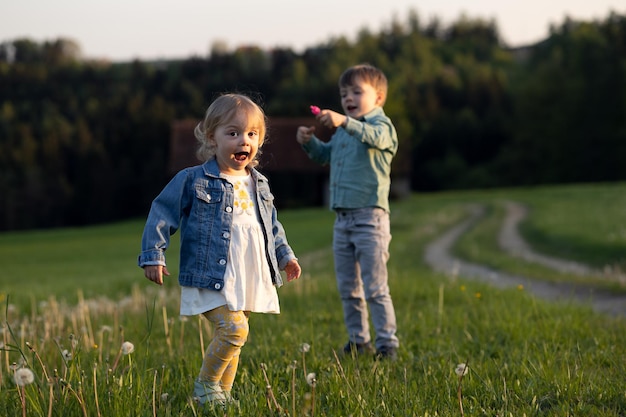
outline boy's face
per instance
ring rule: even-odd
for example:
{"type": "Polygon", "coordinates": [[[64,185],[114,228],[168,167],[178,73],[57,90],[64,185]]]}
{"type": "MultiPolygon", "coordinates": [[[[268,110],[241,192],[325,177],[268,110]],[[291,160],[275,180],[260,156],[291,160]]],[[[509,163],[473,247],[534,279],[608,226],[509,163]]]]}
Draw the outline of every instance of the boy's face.
{"type": "Polygon", "coordinates": [[[352,85],[341,87],[340,90],[341,103],[346,115],[355,119],[358,119],[371,111],[382,103],[382,96],[372,85],[357,78],[352,85]]]}

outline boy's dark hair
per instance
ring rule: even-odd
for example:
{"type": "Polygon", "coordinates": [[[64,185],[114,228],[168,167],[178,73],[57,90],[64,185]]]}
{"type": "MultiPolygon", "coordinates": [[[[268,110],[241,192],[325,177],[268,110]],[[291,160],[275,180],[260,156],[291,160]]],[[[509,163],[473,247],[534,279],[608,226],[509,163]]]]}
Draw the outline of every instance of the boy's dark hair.
{"type": "Polygon", "coordinates": [[[387,78],[381,70],[369,64],[365,63],[352,66],[343,72],[339,79],[339,88],[346,87],[353,85],[357,79],[369,84],[374,87],[377,92],[381,94],[382,99],[381,106],[385,103],[387,94],[388,84],[387,78]]]}

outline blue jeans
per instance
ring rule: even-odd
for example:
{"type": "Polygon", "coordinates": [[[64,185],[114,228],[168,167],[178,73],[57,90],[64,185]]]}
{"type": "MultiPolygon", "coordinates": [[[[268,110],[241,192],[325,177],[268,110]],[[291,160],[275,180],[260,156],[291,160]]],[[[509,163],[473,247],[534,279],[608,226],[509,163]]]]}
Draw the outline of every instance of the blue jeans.
{"type": "Polygon", "coordinates": [[[396,318],[388,283],[387,263],[389,256],[389,244],[391,239],[389,213],[380,208],[362,208],[360,209],[337,209],[334,227],[333,245],[335,269],[337,284],[343,307],[345,323],[350,341],[356,343],[366,343],[371,341],[369,325],[369,313],[376,333],[375,344],[376,348],[387,347],[398,347],[399,343],[396,333],[396,318]]]}

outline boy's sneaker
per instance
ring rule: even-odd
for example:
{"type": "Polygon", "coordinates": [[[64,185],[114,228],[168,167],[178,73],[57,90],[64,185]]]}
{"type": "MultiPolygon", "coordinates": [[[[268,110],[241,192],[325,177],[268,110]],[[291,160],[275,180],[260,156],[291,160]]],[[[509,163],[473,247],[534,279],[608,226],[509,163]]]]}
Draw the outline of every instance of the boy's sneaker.
{"type": "Polygon", "coordinates": [[[376,350],[376,354],[375,357],[380,360],[383,360],[396,361],[398,357],[397,352],[397,348],[389,346],[382,346],[376,350]]]}
{"type": "Polygon", "coordinates": [[[206,381],[194,380],[194,387],[193,398],[199,403],[203,405],[209,403],[209,404],[224,405],[229,401],[226,395],[222,390],[218,383],[211,383],[206,381]]]}
{"type": "Polygon", "coordinates": [[[343,353],[346,355],[373,355],[375,351],[371,343],[370,342],[364,343],[348,342],[343,349],[343,353]]]}

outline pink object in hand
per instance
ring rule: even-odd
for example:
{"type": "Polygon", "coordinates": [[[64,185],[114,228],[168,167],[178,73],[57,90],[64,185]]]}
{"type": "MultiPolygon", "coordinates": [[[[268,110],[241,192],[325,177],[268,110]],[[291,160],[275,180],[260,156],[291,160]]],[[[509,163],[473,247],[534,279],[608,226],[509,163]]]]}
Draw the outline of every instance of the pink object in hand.
{"type": "Polygon", "coordinates": [[[312,105],[311,104],[310,109],[312,114],[314,115],[318,115],[320,112],[321,111],[319,107],[312,105]]]}

